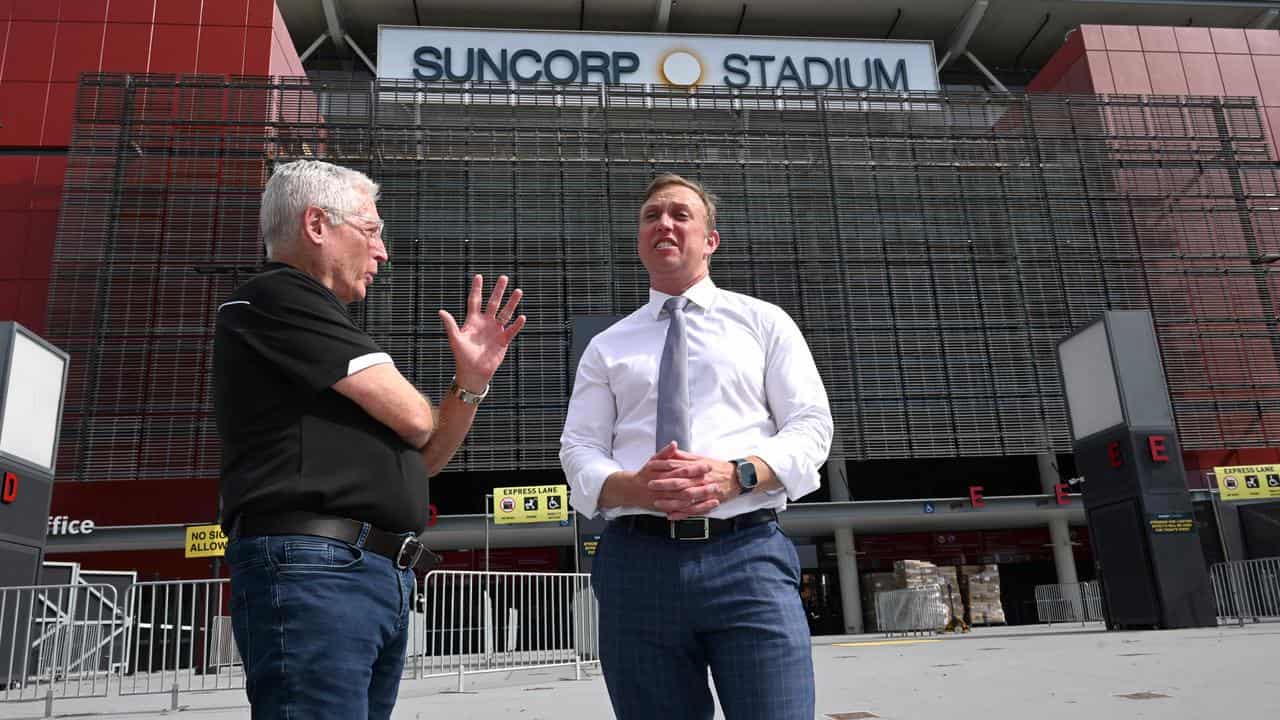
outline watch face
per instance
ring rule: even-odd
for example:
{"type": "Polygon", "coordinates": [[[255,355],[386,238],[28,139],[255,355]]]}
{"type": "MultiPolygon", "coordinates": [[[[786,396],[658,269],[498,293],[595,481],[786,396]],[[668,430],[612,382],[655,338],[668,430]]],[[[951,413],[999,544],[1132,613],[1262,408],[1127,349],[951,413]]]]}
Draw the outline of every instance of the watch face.
{"type": "Polygon", "coordinates": [[[749,490],[755,487],[758,481],[754,465],[750,462],[742,462],[738,464],[739,485],[745,490],[749,490]]]}

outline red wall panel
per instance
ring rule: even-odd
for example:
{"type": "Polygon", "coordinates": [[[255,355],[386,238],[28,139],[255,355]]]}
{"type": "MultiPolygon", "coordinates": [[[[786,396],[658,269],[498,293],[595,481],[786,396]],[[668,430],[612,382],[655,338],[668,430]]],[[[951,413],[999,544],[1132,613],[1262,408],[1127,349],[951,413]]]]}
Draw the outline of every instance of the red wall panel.
{"type": "Polygon", "coordinates": [[[45,333],[45,312],[49,283],[48,279],[25,279],[21,281],[19,305],[12,318],[38,334],[45,333]]]}
{"type": "Polygon", "coordinates": [[[151,24],[109,23],[106,28],[101,66],[103,72],[135,72],[148,67],[152,29],[151,24]]]}
{"type": "Polygon", "coordinates": [[[1107,94],[1115,92],[1115,84],[1108,55],[1105,51],[1088,50],[1085,55],[1090,71],[1094,92],[1101,94],[1107,94]]]}
{"type": "Polygon", "coordinates": [[[270,27],[248,27],[245,33],[245,43],[244,60],[242,74],[247,75],[270,75],[273,40],[274,36],[270,27]]]}
{"type": "Polygon", "coordinates": [[[109,23],[145,23],[149,24],[152,22],[155,8],[156,0],[110,0],[107,18],[109,23]]]}
{"type": "Polygon", "coordinates": [[[1146,53],[1145,57],[1152,93],[1164,95],[1186,95],[1188,91],[1188,83],[1183,69],[1180,55],[1172,52],[1161,52],[1159,53],[1146,53]]]}
{"type": "MultiPolygon", "coordinates": [[[[1188,87],[1189,94],[1197,95],[1220,96],[1224,94],[1224,87],[1219,71],[1215,56],[1211,54],[1198,53],[1192,54],[1184,53],[1180,55],[1188,87]]],[[[1205,37],[1209,36],[1206,31],[1205,37]]]]}
{"type": "Polygon", "coordinates": [[[18,312],[20,295],[20,280],[0,279],[0,318],[9,319],[15,319],[18,312]]]}
{"type": "Polygon", "coordinates": [[[1138,28],[1141,48],[1144,52],[1177,52],[1179,49],[1173,27],[1162,27],[1142,26],[1138,28]]]}
{"type": "Polygon", "coordinates": [[[243,74],[245,39],[245,30],[241,27],[222,27],[205,25],[201,29],[199,49],[196,71],[205,74],[222,74],[226,75],[243,74]]]}
{"type": "Polygon", "coordinates": [[[50,22],[16,21],[11,23],[6,53],[3,82],[47,82],[50,74],[57,28],[57,23],[50,22]]]}
{"type": "Polygon", "coordinates": [[[1246,38],[1251,54],[1255,55],[1275,55],[1280,54],[1280,30],[1270,29],[1245,29],[1246,38]]]}
{"type": "Polygon", "coordinates": [[[57,219],[55,211],[39,211],[26,214],[28,224],[21,273],[23,277],[45,279],[50,278],[51,258],[55,239],[57,219]]]}
{"type": "Polygon", "coordinates": [[[65,22],[89,22],[102,23],[107,17],[108,0],[64,0],[60,5],[59,19],[65,22]]]}
{"type": "Polygon", "coordinates": [[[1106,51],[1139,51],[1143,50],[1139,32],[1136,26],[1107,25],[1102,27],[1102,32],[1106,51]]]}
{"type": "Polygon", "coordinates": [[[11,15],[12,19],[33,20],[43,20],[56,21],[59,16],[60,4],[59,0],[11,0],[11,15]]]}
{"type": "Polygon", "coordinates": [[[0,223],[5,229],[0,242],[0,280],[12,280],[22,277],[24,266],[24,257],[28,243],[29,218],[25,212],[10,210],[0,212],[0,223]]]}
{"type": "Polygon", "coordinates": [[[1260,91],[1254,71],[1252,60],[1248,55],[1219,54],[1217,58],[1226,95],[1259,97],[1260,91]]]}
{"type": "Polygon", "coordinates": [[[54,82],[78,82],[81,72],[96,72],[100,62],[104,27],[105,23],[63,22],[58,24],[50,79],[54,82]]]}
{"type": "Polygon", "coordinates": [[[154,22],[158,24],[181,24],[199,26],[202,0],[157,0],[155,7],[154,22]]]}
{"type": "Polygon", "coordinates": [[[1107,55],[1114,85],[1113,93],[1122,94],[1150,94],[1152,90],[1144,55],[1140,52],[1118,51],[1108,51],[1107,55]]]}
{"type": "Polygon", "coordinates": [[[248,4],[247,19],[247,25],[250,27],[271,27],[276,13],[276,7],[275,0],[249,0],[248,4]]]}
{"type": "Polygon", "coordinates": [[[159,73],[192,73],[196,71],[196,59],[199,35],[199,28],[194,25],[155,25],[152,37],[149,71],[159,73]]]}
{"type": "Polygon", "coordinates": [[[1235,28],[1210,28],[1210,33],[1215,53],[1221,54],[1247,54],[1249,49],[1243,30],[1235,28]]]}
{"type": "Polygon", "coordinates": [[[77,87],[76,82],[50,83],[44,112],[45,122],[39,145],[46,147],[67,147],[70,143],[70,137],[74,114],[74,103],[77,87]]]}
{"type": "MultiPolygon", "coordinates": [[[[4,81],[0,83],[0,108],[22,108],[23,112],[12,113],[6,112],[0,132],[0,144],[15,146],[35,146],[39,144],[43,122],[43,112],[48,91],[48,83],[4,81]]],[[[0,208],[4,207],[7,198],[0,196],[0,208]]],[[[0,164],[6,159],[0,157],[0,164]]]]}
{"type": "Polygon", "coordinates": [[[1262,104],[1268,106],[1280,106],[1280,55],[1254,55],[1252,59],[1256,76],[1261,94],[1262,104]]]}
{"type": "Polygon", "coordinates": [[[248,9],[248,0],[218,0],[214,2],[207,2],[203,4],[200,24],[205,27],[214,26],[227,26],[241,28],[245,26],[248,9]]]}
{"type": "Polygon", "coordinates": [[[1214,49],[1208,28],[1186,27],[1173,28],[1179,51],[1183,53],[1213,53],[1214,49]]]}

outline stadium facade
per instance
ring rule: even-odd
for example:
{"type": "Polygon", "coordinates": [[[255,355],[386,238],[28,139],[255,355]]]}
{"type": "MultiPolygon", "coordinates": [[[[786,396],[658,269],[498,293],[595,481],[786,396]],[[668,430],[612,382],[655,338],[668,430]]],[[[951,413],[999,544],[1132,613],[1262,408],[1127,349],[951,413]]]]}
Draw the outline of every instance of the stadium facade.
{"type": "MultiPolygon", "coordinates": [[[[442,521],[426,534],[455,567],[482,567],[473,530],[486,493],[496,487],[560,482],[556,445],[572,380],[576,329],[635,308],[645,295],[644,271],[634,257],[635,196],[654,172],[675,171],[705,181],[722,199],[717,283],[782,305],[802,326],[831,395],[837,437],[823,492],[795,508],[794,531],[825,628],[840,627],[858,576],[912,558],[948,565],[999,563],[1009,621],[1029,620],[1031,585],[1094,574],[1078,498],[1059,486],[1075,476],[1054,344],[1107,309],[1148,309],[1156,324],[1190,488],[1205,489],[1211,467],[1280,462],[1280,338],[1272,261],[1280,258],[1277,145],[1280,128],[1280,39],[1274,3],[932,1],[905,11],[885,2],[838,10],[827,3],[495,2],[73,2],[0,5],[0,153],[9,231],[0,241],[0,318],[17,320],[71,353],[72,366],[53,502],[49,558],[163,577],[207,577],[217,566],[182,557],[182,526],[216,520],[218,451],[207,394],[213,307],[261,263],[255,202],[274,163],[323,156],[366,171],[382,183],[391,266],[354,314],[428,395],[448,384],[449,363],[434,309],[458,312],[469,273],[509,273],[525,291],[529,323],[463,450],[431,489],[442,521]]],[[[492,566],[570,570],[576,558],[560,531],[502,535],[492,566]]],[[[1200,493],[1196,521],[1209,560],[1263,552],[1200,493]]]]}

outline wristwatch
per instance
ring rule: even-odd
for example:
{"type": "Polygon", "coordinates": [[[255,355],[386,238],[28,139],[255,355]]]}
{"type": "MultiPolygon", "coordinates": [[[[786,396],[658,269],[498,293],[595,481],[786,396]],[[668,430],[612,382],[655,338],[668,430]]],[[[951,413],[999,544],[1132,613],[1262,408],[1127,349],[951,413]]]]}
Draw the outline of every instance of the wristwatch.
{"type": "Polygon", "coordinates": [[[464,403],[472,405],[479,405],[481,401],[487,397],[491,388],[491,384],[487,384],[482,392],[475,393],[464,388],[459,385],[455,375],[448,390],[449,394],[455,395],[464,403]]]}
{"type": "Polygon", "coordinates": [[[741,495],[752,492],[758,483],[758,478],[754,464],[748,460],[743,458],[731,460],[736,468],[736,473],[741,495]]]}

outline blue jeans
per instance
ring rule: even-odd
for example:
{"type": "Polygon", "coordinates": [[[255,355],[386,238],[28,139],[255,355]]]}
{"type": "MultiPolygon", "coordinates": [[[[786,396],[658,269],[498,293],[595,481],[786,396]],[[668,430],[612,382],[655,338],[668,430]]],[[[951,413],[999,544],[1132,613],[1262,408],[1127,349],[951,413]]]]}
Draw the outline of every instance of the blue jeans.
{"type": "Polygon", "coordinates": [[[404,662],[414,579],[412,571],[397,569],[390,559],[340,541],[310,536],[289,535],[240,538],[230,541],[225,552],[231,575],[231,612],[234,636],[244,662],[247,691],[253,718],[332,719],[389,718],[396,698],[404,662]]]}
{"type": "Polygon", "coordinates": [[[611,702],[618,720],[712,720],[714,707],[706,673],[710,669],[726,720],[813,720],[815,697],[811,639],[799,592],[800,568],[794,545],[773,521],[707,541],[682,541],[639,533],[613,521],[606,527],[593,562],[592,579],[600,610],[600,658],[611,702]]]}

